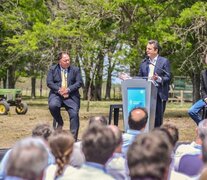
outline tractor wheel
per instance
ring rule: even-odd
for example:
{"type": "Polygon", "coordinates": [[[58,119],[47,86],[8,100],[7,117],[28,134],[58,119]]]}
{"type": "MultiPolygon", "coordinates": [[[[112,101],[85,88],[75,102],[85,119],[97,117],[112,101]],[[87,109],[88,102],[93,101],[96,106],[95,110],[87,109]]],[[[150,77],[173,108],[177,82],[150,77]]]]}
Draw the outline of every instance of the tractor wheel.
{"type": "Polygon", "coordinates": [[[26,103],[21,102],[21,103],[16,106],[15,110],[17,114],[21,115],[22,114],[26,114],[28,109],[28,107],[26,103]]]}
{"type": "Polygon", "coordinates": [[[9,108],[9,104],[5,101],[0,101],[0,115],[4,115],[8,114],[9,108]]]}

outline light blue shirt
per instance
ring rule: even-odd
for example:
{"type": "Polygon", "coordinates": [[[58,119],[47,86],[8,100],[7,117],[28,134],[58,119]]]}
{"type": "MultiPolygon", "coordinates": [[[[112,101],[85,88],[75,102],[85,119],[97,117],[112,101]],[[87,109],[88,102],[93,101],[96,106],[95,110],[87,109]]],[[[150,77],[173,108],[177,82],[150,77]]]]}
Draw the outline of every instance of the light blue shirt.
{"type": "Polygon", "coordinates": [[[129,129],[128,128],[127,132],[122,135],[123,141],[122,150],[122,154],[123,152],[124,156],[126,156],[128,149],[129,145],[131,145],[136,137],[138,135],[143,132],[140,132],[142,131],[129,129]]]}

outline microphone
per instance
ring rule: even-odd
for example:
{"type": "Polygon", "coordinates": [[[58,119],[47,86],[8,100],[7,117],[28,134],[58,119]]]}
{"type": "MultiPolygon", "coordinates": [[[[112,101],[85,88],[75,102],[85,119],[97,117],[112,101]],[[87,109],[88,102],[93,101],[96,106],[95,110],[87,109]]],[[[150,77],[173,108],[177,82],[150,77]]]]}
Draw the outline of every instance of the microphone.
{"type": "Polygon", "coordinates": [[[170,78],[170,73],[169,73],[165,70],[159,67],[151,62],[150,61],[149,59],[148,63],[152,65],[163,72],[170,78]]]}
{"type": "Polygon", "coordinates": [[[149,55],[148,57],[147,54],[143,60],[144,62],[147,61],[148,63],[149,59],[149,55]]]}

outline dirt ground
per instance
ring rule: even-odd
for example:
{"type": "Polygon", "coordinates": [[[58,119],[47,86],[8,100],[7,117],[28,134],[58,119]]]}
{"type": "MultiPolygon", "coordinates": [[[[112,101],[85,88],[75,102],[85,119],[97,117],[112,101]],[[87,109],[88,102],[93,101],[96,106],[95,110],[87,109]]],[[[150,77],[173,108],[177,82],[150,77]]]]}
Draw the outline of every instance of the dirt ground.
{"type": "MultiPolygon", "coordinates": [[[[8,115],[0,116],[0,148],[7,148],[12,147],[13,144],[20,139],[27,136],[30,136],[33,128],[36,124],[43,123],[48,123],[52,125],[52,118],[50,114],[47,106],[29,106],[29,109],[26,115],[16,115],[14,107],[11,107],[8,115]]],[[[170,110],[166,110],[164,122],[170,122],[176,124],[179,129],[180,137],[180,141],[192,141],[195,137],[195,124],[182,110],[177,109],[176,117],[170,110]]],[[[82,109],[80,111],[80,125],[79,138],[80,140],[83,132],[86,128],[88,123],[88,117],[96,115],[103,115],[108,116],[108,109],[106,108],[102,111],[95,108],[91,108],[89,113],[82,109]]],[[[68,129],[69,125],[67,112],[63,111],[62,112],[65,124],[63,129],[68,129]]],[[[123,131],[123,120],[119,120],[119,126],[123,131]]],[[[122,118],[121,114],[119,118],[122,118]]]]}

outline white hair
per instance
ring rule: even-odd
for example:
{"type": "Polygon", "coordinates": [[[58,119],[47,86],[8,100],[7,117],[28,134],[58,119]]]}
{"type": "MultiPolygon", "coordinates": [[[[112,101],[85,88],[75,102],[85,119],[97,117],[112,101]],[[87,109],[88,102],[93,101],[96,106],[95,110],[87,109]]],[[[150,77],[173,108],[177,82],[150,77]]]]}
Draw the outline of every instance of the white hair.
{"type": "Polygon", "coordinates": [[[9,176],[15,176],[29,180],[35,180],[41,176],[48,163],[48,155],[46,147],[42,139],[38,138],[30,137],[26,138],[21,140],[22,141],[17,142],[9,155],[9,158],[6,167],[6,174],[9,176]]]}
{"type": "Polygon", "coordinates": [[[198,125],[198,134],[202,141],[206,136],[207,138],[207,119],[203,119],[205,120],[200,121],[198,125]]]}

